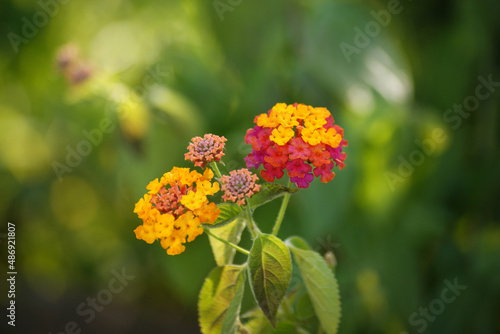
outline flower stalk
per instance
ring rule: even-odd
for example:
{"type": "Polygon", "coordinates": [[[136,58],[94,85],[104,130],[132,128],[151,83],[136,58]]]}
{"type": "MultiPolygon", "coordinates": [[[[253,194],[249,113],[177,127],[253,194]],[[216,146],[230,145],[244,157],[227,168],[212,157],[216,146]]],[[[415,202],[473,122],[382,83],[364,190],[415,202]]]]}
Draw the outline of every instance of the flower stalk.
{"type": "MultiPolygon", "coordinates": [[[[285,193],[276,221],[273,227],[272,234],[276,236],[277,236],[287,208],[291,194],[289,193],[285,193]]],[[[290,180],[288,186],[290,188],[292,184],[290,180]]]]}
{"type": "Polygon", "coordinates": [[[249,230],[252,235],[252,239],[255,239],[261,232],[255,223],[254,224],[252,211],[247,197],[247,203],[248,203],[245,208],[246,210],[246,218],[245,220],[247,224],[247,226],[249,230]]]}
{"type": "Polygon", "coordinates": [[[226,240],[211,232],[209,228],[207,227],[203,227],[205,233],[217,240],[227,245],[244,254],[248,256],[249,255],[249,251],[234,244],[226,240]]]}
{"type": "Polygon", "coordinates": [[[220,171],[218,167],[216,162],[211,162],[210,165],[211,169],[212,168],[216,175],[219,180],[222,176],[220,171]]]}

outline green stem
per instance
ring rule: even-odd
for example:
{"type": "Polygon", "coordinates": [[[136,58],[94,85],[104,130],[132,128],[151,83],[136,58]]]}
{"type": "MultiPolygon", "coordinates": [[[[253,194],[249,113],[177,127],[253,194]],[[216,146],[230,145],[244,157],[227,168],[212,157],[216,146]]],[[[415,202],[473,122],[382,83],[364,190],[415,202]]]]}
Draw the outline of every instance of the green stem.
{"type": "MultiPolygon", "coordinates": [[[[272,232],[273,235],[277,236],[278,233],[282,222],[284,217],[285,212],[287,208],[291,194],[287,192],[284,196],[281,207],[279,212],[274,226],[272,232]]],[[[290,188],[292,184],[289,180],[288,188],[289,187],[290,188]]]]}
{"type": "Polygon", "coordinates": [[[222,177],[221,173],[218,167],[216,162],[211,162],[210,165],[215,172],[215,173],[219,179],[222,177]]]}
{"type": "Polygon", "coordinates": [[[253,217],[248,198],[246,198],[246,202],[247,204],[245,208],[246,210],[246,218],[247,226],[249,229],[253,239],[254,239],[258,236],[257,235],[261,233],[257,226],[256,225],[253,220],[253,217]]]}
{"type": "Polygon", "coordinates": [[[248,256],[250,252],[222,238],[217,235],[212,233],[209,228],[204,227],[204,231],[210,236],[214,238],[223,243],[224,243],[240,252],[248,256]]]}

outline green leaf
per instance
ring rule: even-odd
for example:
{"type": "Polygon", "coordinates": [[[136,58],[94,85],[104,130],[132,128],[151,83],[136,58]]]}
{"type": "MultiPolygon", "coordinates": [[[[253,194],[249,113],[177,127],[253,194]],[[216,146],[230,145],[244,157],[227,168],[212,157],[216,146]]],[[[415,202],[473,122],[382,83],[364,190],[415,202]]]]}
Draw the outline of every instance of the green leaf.
{"type": "Polygon", "coordinates": [[[299,320],[306,320],[314,316],[315,315],[313,306],[309,296],[307,293],[303,293],[299,298],[297,302],[296,309],[296,313],[299,320]]]}
{"type": "Polygon", "coordinates": [[[294,189],[279,185],[271,183],[267,183],[262,185],[261,186],[260,191],[252,196],[249,200],[250,205],[253,209],[273,200],[287,193],[293,194],[300,189],[294,189]]]}
{"type": "MultiPolygon", "coordinates": [[[[260,334],[293,333],[305,333],[299,329],[295,328],[295,325],[293,325],[293,331],[286,331],[286,324],[293,323],[288,320],[278,320],[276,325],[276,329],[273,329],[270,323],[267,318],[258,306],[244,313],[241,317],[245,322],[245,326],[250,333],[260,334]]],[[[291,301],[290,296],[288,293],[285,297],[290,304],[291,301]]],[[[278,319],[281,317],[279,312],[278,319]]]]}
{"type": "Polygon", "coordinates": [[[291,236],[293,237],[289,237],[285,242],[287,245],[304,250],[312,250],[305,240],[301,238],[296,236],[291,236]]]}
{"type": "Polygon", "coordinates": [[[279,306],[284,297],[289,286],[292,272],[291,258],[289,250],[283,242],[278,238],[272,235],[264,234],[259,234],[255,240],[250,251],[249,260],[249,274],[250,284],[254,296],[258,304],[266,316],[274,327],[276,326],[276,317],[279,306]]]}
{"type": "Polygon", "coordinates": [[[333,334],[337,333],[341,314],[341,306],[337,280],[322,256],[316,252],[311,251],[303,239],[296,237],[291,237],[285,241],[292,253],[302,275],[307,292],[316,313],[324,330],[328,334],[333,334]]]}
{"type": "Polygon", "coordinates": [[[243,269],[238,276],[236,283],[235,293],[230,303],[223,321],[222,328],[222,333],[236,333],[239,328],[239,315],[241,308],[241,304],[243,296],[246,276],[246,271],[243,269]]]}
{"type": "Polygon", "coordinates": [[[230,223],[234,221],[242,212],[240,208],[237,205],[229,203],[221,203],[216,206],[221,210],[221,211],[216,221],[212,224],[204,224],[205,227],[212,228],[216,228],[221,227],[230,223]]]}
{"type": "Polygon", "coordinates": [[[244,324],[244,325],[250,333],[254,333],[263,334],[273,333],[273,329],[270,323],[260,308],[261,307],[255,307],[243,315],[242,314],[242,319],[248,319],[244,324]]]}
{"type": "Polygon", "coordinates": [[[203,334],[236,333],[239,321],[238,315],[240,311],[241,301],[243,294],[245,275],[245,266],[226,265],[213,269],[205,281],[200,292],[198,305],[199,309],[199,323],[203,334]]]}
{"type": "Polygon", "coordinates": [[[293,334],[297,333],[296,325],[292,322],[288,321],[282,321],[277,324],[276,329],[274,332],[274,334],[293,334]]]}
{"type": "MultiPolygon", "coordinates": [[[[296,285],[298,286],[288,288],[287,293],[285,297],[285,302],[289,305],[293,305],[299,295],[299,293],[301,289],[300,285],[296,285]]],[[[293,272],[292,275],[293,277],[293,272]]]]}
{"type": "MultiPolygon", "coordinates": [[[[225,225],[221,227],[212,228],[211,232],[230,242],[234,244],[238,244],[240,240],[242,232],[245,227],[243,219],[235,219],[233,223],[225,225]]],[[[232,247],[210,236],[209,235],[209,240],[214,256],[216,262],[218,266],[221,266],[232,263],[236,250],[232,247]]]]}

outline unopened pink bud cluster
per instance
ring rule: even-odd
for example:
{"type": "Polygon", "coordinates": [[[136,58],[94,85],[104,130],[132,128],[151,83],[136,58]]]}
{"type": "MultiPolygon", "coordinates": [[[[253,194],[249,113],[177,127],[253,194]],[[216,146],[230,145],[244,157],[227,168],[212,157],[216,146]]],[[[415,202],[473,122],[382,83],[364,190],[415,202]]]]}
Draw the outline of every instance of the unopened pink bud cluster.
{"type": "Polygon", "coordinates": [[[256,184],[258,177],[247,169],[243,167],[242,169],[231,171],[229,175],[222,176],[220,180],[222,184],[221,189],[225,194],[221,197],[225,201],[230,201],[235,202],[239,205],[245,205],[245,197],[251,197],[252,195],[260,190],[260,185],[256,184]]]}
{"type": "Polygon", "coordinates": [[[224,156],[223,149],[224,151],[225,142],[228,140],[223,136],[221,137],[216,135],[210,134],[205,134],[203,138],[199,137],[194,137],[188,147],[188,153],[185,153],[185,160],[189,160],[195,164],[193,165],[203,168],[208,164],[212,162],[217,162],[221,160],[222,156],[224,156]]]}

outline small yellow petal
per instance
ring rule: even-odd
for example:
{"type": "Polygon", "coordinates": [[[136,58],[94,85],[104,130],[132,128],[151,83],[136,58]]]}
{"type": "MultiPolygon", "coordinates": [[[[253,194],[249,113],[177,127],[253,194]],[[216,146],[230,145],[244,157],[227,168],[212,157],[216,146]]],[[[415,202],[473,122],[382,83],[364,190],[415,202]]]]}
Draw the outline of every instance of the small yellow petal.
{"type": "Polygon", "coordinates": [[[293,129],[284,127],[285,126],[280,125],[279,127],[273,130],[270,139],[275,142],[279,145],[281,146],[286,144],[295,134],[294,130],[293,129]]]}

